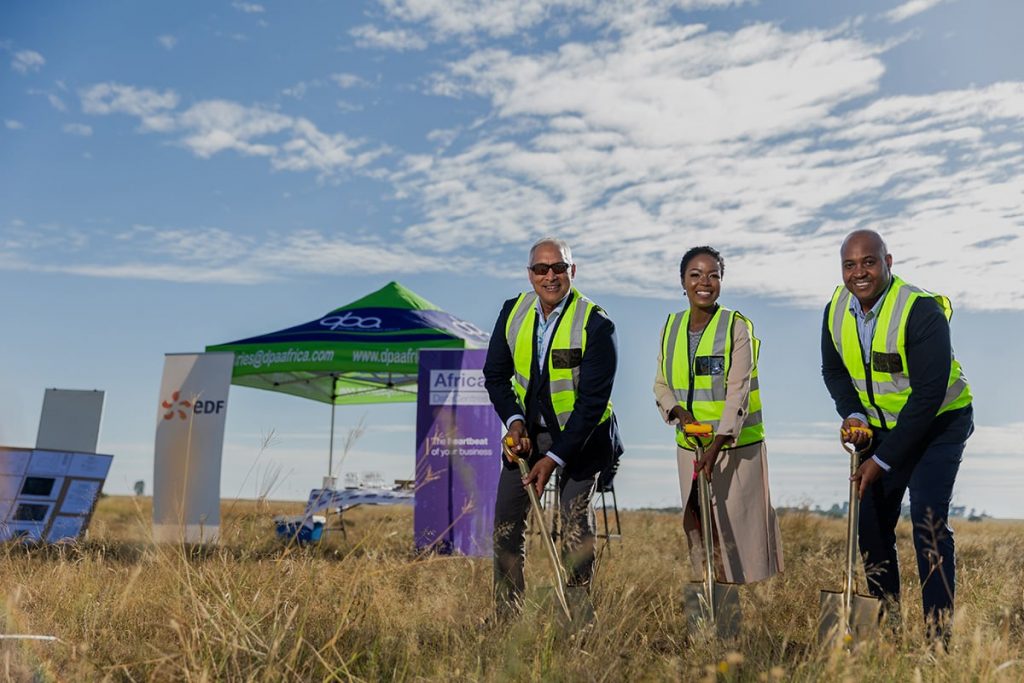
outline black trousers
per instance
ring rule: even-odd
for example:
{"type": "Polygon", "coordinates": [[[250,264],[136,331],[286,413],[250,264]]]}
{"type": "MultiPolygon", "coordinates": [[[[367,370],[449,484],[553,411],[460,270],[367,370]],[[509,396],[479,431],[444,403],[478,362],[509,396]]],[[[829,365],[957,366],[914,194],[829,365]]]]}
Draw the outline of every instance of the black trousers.
{"type": "Polygon", "coordinates": [[[900,583],[895,528],[900,517],[903,497],[909,488],[910,509],[924,613],[930,623],[940,625],[952,615],[955,592],[955,549],[953,531],[947,520],[954,482],[960,465],[965,445],[964,441],[946,441],[936,439],[925,444],[922,451],[905,466],[883,474],[866,492],[861,502],[859,526],[859,545],[864,561],[870,591],[874,596],[897,602],[900,598],[900,583]]]}
{"type": "MultiPolygon", "coordinates": [[[[500,614],[516,613],[521,609],[525,580],[524,574],[526,523],[530,510],[530,502],[518,469],[503,468],[499,479],[494,516],[494,583],[496,607],[500,614]]],[[[592,577],[595,554],[595,532],[591,501],[598,473],[579,479],[562,474],[559,488],[562,537],[563,541],[562,558],[566,567],[569,586],[589,586],[592,577]]],[[[530,460],[531,467],[550,448],[551,440],[547,432],[533,431],[534,451],[530,460]]]]}

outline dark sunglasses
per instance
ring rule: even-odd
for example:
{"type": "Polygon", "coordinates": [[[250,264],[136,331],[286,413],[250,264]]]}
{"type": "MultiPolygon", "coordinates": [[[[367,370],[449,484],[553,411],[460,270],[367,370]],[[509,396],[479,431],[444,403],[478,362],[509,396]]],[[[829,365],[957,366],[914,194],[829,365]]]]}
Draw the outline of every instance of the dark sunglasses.
{"type": "Polygon", "coordinates": [[[570,266],[570,264],[565,262],[558,262],[552,264],[542,263],[538,263],[528,266],[528,270],[532,271],[535,275],[542,276],[547,275],[550,270],[559,275],[566,273],[570,266]]]}

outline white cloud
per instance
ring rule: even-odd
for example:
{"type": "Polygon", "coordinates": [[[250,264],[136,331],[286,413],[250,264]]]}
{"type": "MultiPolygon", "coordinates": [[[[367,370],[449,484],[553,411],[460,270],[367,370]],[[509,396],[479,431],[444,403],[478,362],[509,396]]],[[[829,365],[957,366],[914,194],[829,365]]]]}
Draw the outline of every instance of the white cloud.
{"type": "Polygon", "coordinates": [[[399,51],[410,51],[425,50],[428,44],[426,40],[414,33],[405,29],[389,30],[380,29],[373,25],[367,24],[350,29],[349,34],[355,39],[355,43],[358,47],[384,49],[399,51]]]}
{"type": "Polygon", "coordinates": [[[168,34],[157,36],[156,41],[160,46],[169,51],[173,49],[176,45],[178,40],[175,36],[168,34]]]}
{"type": "Polygon", "coordinates": [[[75,275],[113,279],[148,280],[182,283],[193,283],[250,285],[274,280],[275,278],[236,266],[224,266],[212,267],[175,264],[139,262],[126,262],[114,264],[74,264],[55,266],[33,266],[30,270],[38,269],[43,272],[54,272],[75,275]]]}
{"type": "Polygon", "coordinates": [[[30,72],[37,72],[45,65],[46,61],[44,57],[38,52],[31,50],[20,50],[15,53],[11,65],[14,70],[22,74],[27,74],[30,72]]]}
{"type": "Polygon", "coordinates": [[[93,129],[87,125],[79,123],[70,123],[63,126],[62,130],[66,133],[86,137],[91,136],[93,132],[93,129]]]}
{"type": "Polygon", "coordinates": [[[303,99],[310,88],[319,85],[319,82],[315,81],[301,81],[293,85],[282,90],[282,94],[299,100],[303,99]]]}
{"type": "MultiPolygon", "coordinates": [[[[646,21],[624,22],[587,43],[575,39],[545,51],[467,47],[430,80],[433,94],[464,98],[483,113],[476,120],[429,134],[435,152],[406,156],[389,174],[397,198],[410,200],[417,212],[402,237],[415,268],[430,269],[438,261],[473,250],[500,256],[505,249],[517,253],[539,235],[556,231],[574,242],[584,289],[650,296],[677,296],[677,257],[688,244],[711,243],[724,250],[730,263],[728,293],[756,295],[818,307],[838,281],[838,243],[847,231],[865,226],[883,231],[894,254],[897,272],[916,284],[950,294],[958,308],[1024,309],[1016,265],[1024,256],[1024,216],[1019,209],[1024,191],[1024,147],[1015,134],[1024,122],[1024,83],[1011,82],[907,96],[877,95],[885,70],[886,48],[866,40],[855,28],[789,31],[777,25],[753,24],[734,31],[711,31],[706,26],[646,21]]],[[[312,121],[271,108],[210,99],[179,107],[178,94],[109,83],[82,92],[83,109],[96,114],[124,113],[139,118],[143,132],[160,132],[203,159],[226,152],[264,158],[274,170],[313,171],[321,175],[382,172],[386,148],[320,129],[312,121]]],[[[347,248],[363,262],[378,254],[376,243],[351,243],[318,234],[293,237],[289,250],[267,266],[276,271],[343,263],[347,248]]],[[[471,7],[466,4],[396,2],[384,5],[392,19],[440,27],[442,7],[471,7]]],[[[561,3],[559,11],[605,11],[582,1],[561,3]]],[[[682,4],[650,1],[642,6],[655,15],[682,4]]],[[[357,84],[354,73],[331,76],[339,86],[357,84]]],[[[546,3],[536,21],[552,21],[553,4],[546,3]]]]}
{"type": "Polygon", "coordinates": [[[207,158],[221,151],[233,149],[245,155],[272,156],[277,148],[273,145],[256,143],[252,140],[281,132],[291,125],[290,117],[263,109],[246,107],[226,100],[210,100],[197,103],[180,114],[176,121],[177,127],[190,133],[181,141],[200,157],[207,158]]]}
{"type": "MultiPolygon", "coordinates": [[[[308,92],[315,88],[321,88],[326,84],[324,79],[317,78],[304,81],[300,81],[289,87],[282,90],[282,94],[299,100],[303,99],[308,92]]],[[[367,81],[358,75],[350,73],[336,73],[331,75],[327,78],[341,89],[349,89],[359,87],[365,87],[369,85],[367,81]]]]}
{"type": "Polygon", "coordinates": [[[256,3],[244,2],[236,0],[235,2],[232,2],[232,7],[244,13],[257,14],[265,13],[265,8],[263,5],[256,3]]]}
{"type": "Polygon", "coordinates": [[[432,255],[426,255],[400,244],[389,244],[376,241],[358,242],[346,237],[334,237],[315,231],[301,231],[290,234],[280,247],[255,252],[253,262],[258,269],[267,268],[274,272],[282,271],[327,274],[339,272],[356,272],[376,274],[423,272],[435,272],[447,270],[452,264],[432,255]]]}
{"type": "Polygon", "coordinates": [[[378,0],[391,20],[426,26],[436,40],[470,37],[477,34],[493,37],[507,37],[535,27],[545,21],[578,21],[590,26],[610,26],[616,28],[633,28],[663,19],[673,10],[691,10],[721,8],[743,4],[751,0],[378,0]]]}
{"type": "Polygon", "coordinates": [[[322,175],[331,175],[343,171],[363,168],[388,150],[382,147],[368,149],[364,142],[339,133],[324,133],[307,119],[287,115],[258,106],[248,106],[225,100],[206,100],[198,102],[183,110],[177,108],[179,97],[172,91],[159,92],[115,83],[104,83],[82,90],[83,109],[86,113],[103,114],[123,113],[139,117],[143,131],[176,134],[180,143],[202,159],[227,151],[233,151],[246,156],[266,157],[275,170],[314,171],[322,175]]]}
{"type": "Polygon", "coordinates": [[[174,128],[174,119],[169,112],[178,106],[179,96],[173,90],[166,90],[162,93],[155,90],[140,88],[114,83],[100,83],[84,89],[80,93],[84,113],[103,115],[115,113],[129,114],[140,118],[143,131],[166,132],[174,128]]]}
{"type": "Polygon", "coordinates": [[[467,265],[459,259],[441,258],[420,253],[416,249],[375,238],[356,238],[312,230],[268,233],[261,236],[245,235],[217,227],[194,227],[188,228],[138,225],[116,232],[93,231],[85,232],[60,226],[28,226],[12,223],[0,228],[0,269],[66,273],[92,277],[248,285],[281,280],[311,274],[379,274],[437,272],[467,265]]]}
{"type": "Polygon", "coordinates": [[[1021,444],[1024,443],[1024,422],[1016,422],[999,426],[983,425],[977,425],[974,433],[968,442],[971,454],[988,455],[999,455],[1019,453],[1021,444]]]}
{"type": "Polygon", "coordinates": [[[838,281],[838,245],[846,231],[867,227],[883,231],[895,256],[897,272],[918,285],[942,291],[963,308],[1024,309],[1016,266],[1024,257],[1024,218],[1019,209],[1024,189],[1024,148],[1012,133],[1024,123],[1024,83],[1006,83],[924,95],[878,98],[876,94],[884,70],[884,49],[846,30],[788,32],[777,26],[757,24],[732,32],[712,32],[701,26],[644,26],[590,43],[569,42],[550,52],[528,54],[492,49],[473,50],[432,80],[435,94],[483,99],[491,109],[478,125],[460,133],[460,143],[431,156],[413,155],[393,177],[400,195],[418,201],[423,217],[405,233],[408,240],[440,253],[504,244],[515,250],[543,234],[557,232],[570,239],[581,262],[581,287],[648,296],[676,296],[676,261],[687,244],[713,243],[730,259],[729,291],[818,306],[838,281]],[[800,277],[777,277],[800,263],[800,277]],[[611,269],[619,275],[613,279],[596,276],[611,269]]]}
{"type": "Polygon", "coordinates": [[[50,91],[42,89],[31,88],[27,90],[28,95],[39,96],[44,96],[50,105],[57,111],[64,112],[67,110],[67,106],[58,95],[50,91]]]}
{"type": "Polygon", "coordinates": [[[337,108],[341,111],[347,113],[361,111],[365,108],[360,104],[339,99],[336,103],[337,108]]]}
{"type": "Polygon", "coordinates": [[[7,129],[14,130],[24,129],[24,124],[19,121],[12,119],[5,119],[4,124],[7,129]]]}
{"type": "Polygon", "coordinates": [[[898,23],[924,12],[944,2],[948,2],[950,0],[909,0],[883,14],[883,16],[886,20],[892,23],[898,23]]]}
{"type": "Polygon", "coordinates": [[[365,86],[367,83],[363,78],[355,74],[349,73],[335,73],[330,76],[330,79],[339,87],[343,89],[365,86]]]}
{"type": "MultiPolygon", "coordinates": [[[[836,432],[838,423],[827,425],[787,425],[784,429],[774,428],[771,440],[771,447],[773,451],[791,456],[823,456],[831,454],[841,456],[836,432]]],[[[998,426],[977,424],[968,444],[968,448],[972,458],[983,456],[1005,456],[1019,451],[1019,445],[1024,437],[1024,421],[998,426]]]]}

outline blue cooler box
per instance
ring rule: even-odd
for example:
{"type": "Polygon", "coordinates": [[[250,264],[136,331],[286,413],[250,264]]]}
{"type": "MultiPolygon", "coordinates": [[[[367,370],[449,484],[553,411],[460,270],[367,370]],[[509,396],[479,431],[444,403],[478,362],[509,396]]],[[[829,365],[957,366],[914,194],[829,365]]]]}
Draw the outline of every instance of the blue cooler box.
{"type": "Polygon", "coordinates": [[[314,515],[308,518],[312,523],[312,527],[303,523],[308,519],[305,515],[286,516],[280,515],[274,518],[277,536],[283,540],[289,541],[294,540],[301,544],[320,541],[326,520],[326,516],[314,515]]]}

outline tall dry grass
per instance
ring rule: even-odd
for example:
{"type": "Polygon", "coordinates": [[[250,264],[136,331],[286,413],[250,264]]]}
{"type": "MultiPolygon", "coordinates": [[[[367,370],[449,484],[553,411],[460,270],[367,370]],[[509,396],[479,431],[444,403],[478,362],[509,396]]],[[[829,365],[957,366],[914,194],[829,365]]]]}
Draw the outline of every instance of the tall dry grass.
{"type": "Polygon", "coordinates": [[[271,515],[299,511],[300,506],[257,502],[232,505],[222,524],[223,546],[204,551],[148,545],[149,501],[112,497],[101,501],[87,543],[63,548],[0,548],[3,605],[0,632],[55,635],[59,642],[0,641],[0,676],[7,680],[467,680],[624,681],[628,680],[829,681],[1018,681],[1024,679],[1024,524],[1005,522],[962,523],[956,528],[959,557],[957,624],[951,653],[935,652],[924,644],[908,527],[900,527],[901,554],[906,559],[904,631],[854,652],[819,650],[814,644],[818,589],[840,587],[843,522],[792,514],[782,518],[787,570],[782,577],[742,590],[744,628],[736,643],[687,639],[680,587],[689,578],[679,520],[666,512],[628,512],[623,515],[625,538],[602,553],[593,595],[599,617],[595,628],[577,637],[567,636],[545,598],[548,572],[540,545],[533,547],[527,570],[531,602],[522,618],[502,629],[480,623],[490,610],[491,563],[484,559],[417,557],[411,552],[411,510],[391,508],[357,510],[347,516],[347,538],[335,532],[319,547],[285,547],[274,539],[271,515]]]}

